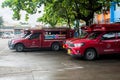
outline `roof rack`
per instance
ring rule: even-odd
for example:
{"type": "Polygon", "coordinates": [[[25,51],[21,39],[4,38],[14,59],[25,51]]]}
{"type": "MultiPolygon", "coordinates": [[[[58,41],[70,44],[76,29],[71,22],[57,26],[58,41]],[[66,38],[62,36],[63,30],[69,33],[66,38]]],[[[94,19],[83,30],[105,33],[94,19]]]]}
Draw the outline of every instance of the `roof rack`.
{"type": "Polygon", "coordinates": [[[120,24],[114,24],[116,23],[112,24],[94,24],[88,27],[87,26],[83,28],[82,29],[88,32],[97,31],[120,31],[120,24]]]}

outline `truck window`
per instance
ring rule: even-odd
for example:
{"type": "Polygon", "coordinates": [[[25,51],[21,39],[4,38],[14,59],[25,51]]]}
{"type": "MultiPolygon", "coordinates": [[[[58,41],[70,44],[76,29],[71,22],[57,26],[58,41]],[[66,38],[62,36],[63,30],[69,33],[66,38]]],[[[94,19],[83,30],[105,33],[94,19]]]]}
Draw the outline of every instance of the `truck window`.
{"type": "Polygon", "coordinates": [[[58,31],[46,31],[45,33],[45,37],[46,41],[48,39],[65,39],[66,37],[66,32],[58,31]]]}
{"type": "Polygon", "coordinates": [[[108,32],[106,33],[102,36],[102,40],[109,40],[117,38],[115,36],[116,32],[108,32]]]}
{"type": "Polygon", "coordinates": [[[31,39],[38,39],[40,34],[41,33],[35,33],[31,35],[30,38],[31,39]]]}
{"type": "Polygon", "coordinates": [[[61,35],[62,34],[66,35],[68,33],[64,31],[61,31],[61,35]]]}
{"type": "Polygon", "coordinates": [[[60,34],[60,31],[51,31],[51,34],[60,34]]]}
{"type": "Polygon", "coordinates": [[[120,32],[117,32],[117,38],[120,39],[120,32]]]}

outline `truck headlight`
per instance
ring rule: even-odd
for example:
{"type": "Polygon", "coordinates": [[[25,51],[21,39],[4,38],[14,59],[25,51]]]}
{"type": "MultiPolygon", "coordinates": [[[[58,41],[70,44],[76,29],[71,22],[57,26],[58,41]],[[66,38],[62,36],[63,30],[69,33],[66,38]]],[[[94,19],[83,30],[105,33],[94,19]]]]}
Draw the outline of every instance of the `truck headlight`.
{"type": "Polygon", "coordinates": [[[77,43],[73,45],[76,47],[80,47],[85,45],[85,43],[77,43]]]}
{"type": "Polygon", "coordinates": [[[14,44],[15,41],[13,40],[12,39],[11,44],[14,44]]]}

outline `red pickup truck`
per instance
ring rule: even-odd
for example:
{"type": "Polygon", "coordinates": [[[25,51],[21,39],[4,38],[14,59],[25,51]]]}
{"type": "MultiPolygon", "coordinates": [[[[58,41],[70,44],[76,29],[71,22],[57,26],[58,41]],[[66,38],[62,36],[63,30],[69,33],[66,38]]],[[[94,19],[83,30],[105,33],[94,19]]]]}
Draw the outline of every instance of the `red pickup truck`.
{"type": "Polygon", "coordinates": [[[93,26],[92,24],[88,30],[91,31],[86,38],[82,39],[77,39],[69,40],[69,43],[65,43],[67,44],[67,48],[66,46],[68,52],[67,53],[72,56],[78,56],[83,57],[87,60],[93,60],[99,56],[99,55],[106,54],[113,54],[120,53],[120,24],[94,24],[93,26]]]}
{"type": "Polygon", "coordinates": [[[37,30],[39,29],[31,29],[27,30],[27,33],[23,36],[25,37],[16,38],[18,39],[13,39],[8,42],[8,45],[10,49],[14,49],[19,52],[23,51],[24,49],[31,48],[51,48],[51,49],[56,51],[60,49],[60,48],[63,44],[63,41],[68,38],[70,38],[74,36],[74,30],[67,28],[45,28],[41,29],[37,30]]]}

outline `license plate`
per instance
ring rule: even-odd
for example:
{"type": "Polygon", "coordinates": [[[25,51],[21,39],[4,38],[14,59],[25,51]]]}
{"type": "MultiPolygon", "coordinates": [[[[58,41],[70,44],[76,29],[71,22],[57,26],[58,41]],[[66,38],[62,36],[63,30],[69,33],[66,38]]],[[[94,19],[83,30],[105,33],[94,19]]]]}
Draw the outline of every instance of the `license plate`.
{"type": "Polygon", "coordinates": [[[65,46],[62,47],[65,48],[65,46]]]}
{"type": "Polygon", "coordinates": [[[70,49],[67,50],[69,55],[70,53],[71,55],[71,50],[70,49]]]}

